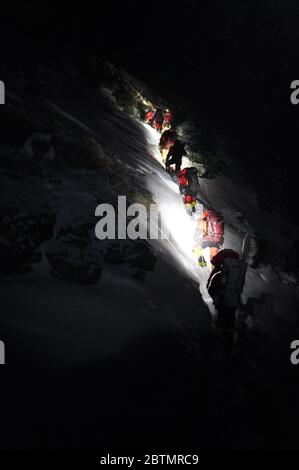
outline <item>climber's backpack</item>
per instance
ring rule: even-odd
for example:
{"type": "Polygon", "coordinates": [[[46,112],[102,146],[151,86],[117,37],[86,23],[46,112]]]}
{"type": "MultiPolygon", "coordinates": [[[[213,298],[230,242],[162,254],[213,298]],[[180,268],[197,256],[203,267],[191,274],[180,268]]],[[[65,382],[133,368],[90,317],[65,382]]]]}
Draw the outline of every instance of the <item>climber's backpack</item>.
{"type": "Polygon", "coordinates": [[[187,192],[195,195],[199,190],[199,185],[197,172],[196,168],[190,167],[192,168],[185,168],[178,174],[179,184],[182,186],[188,187],[188,188],[187,192]]]}
{"type": "Polygon", "coordinates": [[[230,309],[236,309],[240,304],[240,296],[242,292],[245,280],[247,265],[242,259],[230,258],[226,258],[223,263],[221,270],[224,284],[224,293],[223,302],[224,306],[230,309]]]}
{"type": "Polygon", "coordinates": [[[221,245],[223,244],[224,232],[224,220],[221,214],[220,213],[213,210],[208,210],[204,212],[204,218],[206,214],[206,216],[208,221],[208,232],[206,237],[205,238],[221,245]]]}
{"type": "Polygon", "coordinates": [[[186,173],[188,180],[188,187],[190,191],[192,194],[196,194],[199,190],[200,189],[199,187],[198,174],[196,168],[192,167],[187,169],[186,173]]]}

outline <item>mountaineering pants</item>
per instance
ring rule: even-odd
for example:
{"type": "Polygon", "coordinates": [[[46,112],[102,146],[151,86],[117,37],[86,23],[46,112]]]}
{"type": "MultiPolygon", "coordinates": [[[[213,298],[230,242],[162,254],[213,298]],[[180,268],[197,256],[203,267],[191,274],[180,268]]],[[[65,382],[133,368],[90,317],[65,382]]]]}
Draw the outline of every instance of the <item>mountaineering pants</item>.
{"type": "Polygon", "coordinates": [[[217,311],[217,326],[225,330],[230,330],[234,329],[236,320],[236,311],[237,310],[226,307],[221,303],[223,302],[216,302],[214,304],[217,311]]]}

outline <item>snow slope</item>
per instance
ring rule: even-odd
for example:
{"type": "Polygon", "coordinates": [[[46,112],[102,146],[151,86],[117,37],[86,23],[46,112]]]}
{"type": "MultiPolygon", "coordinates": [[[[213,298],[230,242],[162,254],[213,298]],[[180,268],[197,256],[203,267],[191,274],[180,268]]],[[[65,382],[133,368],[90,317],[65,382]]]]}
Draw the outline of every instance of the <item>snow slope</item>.
{"type": "MultiPolygon", "coordinates": [[[[1,243],[10,254],[7,263],[13,272],[1,272],[2,315],[0,321],[1,338],[7,343],[7,359],[11,365],[4,393],[9,396],[27,382],[24,393],[13,409],[9,405],[2,420],[7,424],[6,446],[32,447],[33,442],[40,447],[99,447],[122,441],[124,448],[144,447],[144,443],[212,447],[244,447],[284,444],[290,436],[279,432],[287,422],[291,409],[284,397],[289,394],[296,376],[289,368],[289,343],[298,332],[297,294],[290,277],[284,276],[269,263],[260,263],[258,268],[249,268],[244,293],[244,324],[240,331],[237,356],[232,355],[223,348],[211,326],[209,310],[214,312],[204,287],[209,271],[198,269],[192,253],[195,222],[186,214],[177,186],[161,166],[158,147],[158,135],[115,103],[112,94],[87,91],[79,95],[73,90],[47,92],[46,98],[32,104],[8,94],[10,113],[30,115],[34,125],[27,125],[51,136],[50,142],[39,141],[30,130],[19,149],[6,143],[1,149],[3,225],[1,243]],[[116,246],[110,241],[100,242],[95,236],[95,208],[100,202],[116,204],[118,195],[126,195],[129,202],[157,203],[164,223],[170,233],[170,240],[148,240],[144,244],[121,242],[116,246]],[[36,240],[33,236],[36,225],[45,227],[36,240]],[[277,419],[276,427],[271,425],[269,418],[275,411],[277,419]],[[285,388],[281,383],[287,376],[289,385],[285,388]]],[[[218,176],[211,180],[201,180],[202,191],[211,204],[223,213],[226,221],[225,246],[240,250],[244,233],[266,228],[271,236],[276,220],[259,213],[255,195],[248,189],[218,176]]]]}

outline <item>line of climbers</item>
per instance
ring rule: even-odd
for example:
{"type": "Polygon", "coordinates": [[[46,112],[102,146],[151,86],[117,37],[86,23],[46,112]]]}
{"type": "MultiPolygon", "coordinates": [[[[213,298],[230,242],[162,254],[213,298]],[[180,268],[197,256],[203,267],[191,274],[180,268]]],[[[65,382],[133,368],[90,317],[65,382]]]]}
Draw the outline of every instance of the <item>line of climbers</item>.
{"type": "Polygon", "coordinates": [[[217,311],[217,326],[224,332],[232,333],[235,326],[236,312],[240,305],[240,299],[245,280],[247,265],[244,259],[243,252],[241,257],[235,250],[223,248],[224,238],[224,219],[222,215],[204,202],[201,194],[198,173],[195,167],[190,167],[181,169],[183,156],[187,154],[184,145],[179,139],[176,130],[173,125],[173,117],[171,111],[167,109],[165,115],[161,109],[148,111],[145,121],[162,134],[160,140],[159,145],[162,158],[166,171],[172,173],[177,181],[188,215],[196,217],[196,227],[194,239],[195,243],[193,251],[201,268],[205,268],[208,264],[204,256],[204,250],[209,252],[211,271],[207,284],[207,288],[217,311]]]}
{"type": "Polygon", "coordinates": [[[159,132],[161,133],[172,126],[173,122],[173,117],[171,111],[167,108],[165,112],[163,110],[159,108],[156,110],[152,108],[152,109],[148,110],[145,116],[145,122],[150,125],[159,132]]]}

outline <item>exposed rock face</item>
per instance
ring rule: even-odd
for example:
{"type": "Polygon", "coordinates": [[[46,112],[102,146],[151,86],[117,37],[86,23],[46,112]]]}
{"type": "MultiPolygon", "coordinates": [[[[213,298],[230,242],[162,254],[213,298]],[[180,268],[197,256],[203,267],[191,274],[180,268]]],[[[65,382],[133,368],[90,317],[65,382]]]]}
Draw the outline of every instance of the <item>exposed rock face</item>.
{"type": "MultiPolygon", "coordinates": [[[[144,182],[137,173],[129,171],[116,154],[123,149],[115,145],[109,136],[103,141],[80,123],[75,117],[61,111],[59,107],[40,99],[32,102],[23,98],[23,90],[14,90],[16,94],[8,103],[0,133],[4,137],[0,149],[1,193],[0,227],[1,231],[0,248],[0,273],[14,275],[25,274],[33,270],[37,263],[44,262],[51,275],[62,280],[83,284],[94,284],[99,281],[106,262],[123,265],[127,275],[143,281],[145,272],[154,269],[156,259],[148,243],[126,241],[125,244],[101,242],[95,238],[95,208],[101,201],[117,205],[117,194],[125,194],[129,202],[141,202],[146,205],[152,202],[150,193],[144,186],[144,182]]],[[[124,84],[120,87],[123,107],[136,106],[139,102],[135,96],[136,92],[133,86],[122,81],[120,74],[111,66],[108,74],[112,83],[124,84]]],[[[91,97],[83,98],[84,106],[92,105],[95,115],[98,107],[107,105],[105,101],[94,92],[91,97]],[[99,100],[94,107],[94,98],[99,100]]],[[[43,70],[42,75],[45,88],[48,80],[52,80],[56,73],[43,70]]]]}
{"type": "Polygon", "coordinates": [[[42,207],[34,212],[27,212],[12,206],[0,210],[0,230],[1,234],[0,243],[0,269],[3,274],[19,274],[27,272],[31,270],[31,263],[35,263],[41,261],[41,253],[36,251],[44,241],[48,240],[52,236],[53,226],[55,222],[55,215],[46,207],[42,207]]]}
{"type": "Polygon", "coordinates": [[[43,180],[44,176],[42,171],[31,158],[27,158],[24,152],[10,148],[4,147],[0,150],[1,188],[0,231],[0,271],[4,274],[19,274],[29,272],[32,268],[31,264],[41,261],[41,245],[52,237],[54,224],[56,219],[55,213],[50,206],[43,180]]]}
{"type": "Polygon", "coordinates": [[[51,274],[60,279],[78,283],[89,284],[95,284],[100,278],[102,270],[102,258],[100,252],[97,248],[97,245],[93,244],[94,237],[93,234],[93,228],[88,220],[86,222],[86,217],[82,216],[78,221],[75,217],[70,220],[69,224],[60,224],[55,228],[56,232],[54,238],[46,244],[45,255],[49,263],[51,274]]]}
{"type": "Polygon", "coordinates": [[[131,242],[126,241],[122,244],[120,241],[111,243],[104,251],[103,258],[107,263],[116,264],[127,264],[133,268],[137,268],[137,271],[133,273],[139,280],[144,280],[144,275],[146,271],[153,271],[157,259],[150,245],[145,241],[131,242]]]}
{"type": "Polygon", "coordinates": [[[97,170],[102,169],[105,165],[104,155],[102,149],[92,137],[78,136],[66,136],[60,133],[56,133],[54,139],[55,157],[56,157],[54,165],[58,165],[61,167],[78,169],[79,168],[89,170],[97,170]]]}
{"type": "Polygon", "coordinates": [[[90,245],[80,248],[72,244],[70,236],[68,242],[66,238],[63,240],[54,240],[47,247],[45,254],[50,266],[50,271],[52,275],[60,279],[78,283],[89,284],[94,284],[99,280],[102,272],[102,263],[100,254],[95,251],[90,245]]]}

